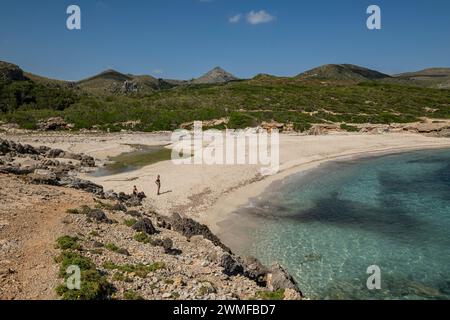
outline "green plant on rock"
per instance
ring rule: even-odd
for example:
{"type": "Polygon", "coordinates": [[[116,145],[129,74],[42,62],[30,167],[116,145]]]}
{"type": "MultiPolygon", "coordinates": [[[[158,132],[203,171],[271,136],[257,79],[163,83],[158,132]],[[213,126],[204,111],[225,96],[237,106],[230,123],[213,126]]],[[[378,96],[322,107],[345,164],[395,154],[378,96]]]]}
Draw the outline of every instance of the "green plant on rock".
{"type": "Polygon", "coordinates": [[[257,292],[256,297],[257,299],[266,300],[276,301],[277,300],[283,300],[285,291],[284,289],[278,289],[280,290],[272,291],[261,291],[257,292]]]}
{"type": "Polygon", "coordinates": [[[127,227],[131,227],[138,222],[137,221],[137,220],[132,218],[133,219],[125,219],[124,221],[124,225],[129,226],[127,227]]]}

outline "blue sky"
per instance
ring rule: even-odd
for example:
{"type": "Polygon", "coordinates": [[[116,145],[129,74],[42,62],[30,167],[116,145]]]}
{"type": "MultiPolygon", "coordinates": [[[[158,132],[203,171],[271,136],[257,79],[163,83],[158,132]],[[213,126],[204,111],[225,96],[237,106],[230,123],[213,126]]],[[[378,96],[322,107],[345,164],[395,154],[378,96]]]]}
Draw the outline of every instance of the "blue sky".
{"type": "Polygon", "coordinates": [[[125,73],[146,74],[167,78],[188,79],[199,76],[215,66],[220,66],[240,77],[251,77],[259,73],[268,73],[283,76],[292,76],[318,65],[329,63],[353,63],[391,73],[396,73],[436,66],[450,66],[450,1],[446,0],[319,0],[311,1],[291,0],[98,0],[44,0],[38,1],[2,0],[0,4],[0,59],[12,62],[31,72],[59,79],[78,80],[111,68],[125,73]],[[66,27],[66,8],[72,4],[80,5],[82,13],[82,31],[69,31],[66,27]],[[382,12],[382,31],[369,31],[366,26],[366,8],[372,4],[380,5],[382,12]]]}

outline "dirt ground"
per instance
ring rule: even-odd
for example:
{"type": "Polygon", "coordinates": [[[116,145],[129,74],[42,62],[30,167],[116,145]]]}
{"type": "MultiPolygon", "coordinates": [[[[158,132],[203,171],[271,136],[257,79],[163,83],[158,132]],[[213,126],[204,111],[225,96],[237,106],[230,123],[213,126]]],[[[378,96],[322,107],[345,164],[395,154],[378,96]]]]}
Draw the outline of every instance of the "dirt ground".
{"type": "Polygon", "coordinates": [[[55,242],[58,237],[70,231],[71,226],[66,220],[66,209],[79,207],[80,203],[89,205],[94,201],[90,194],[75,190],[57,187],[28,184],[19,178],[13,176],[0,174],[0,299],[7,300],[37,299],[42,300],[57,298],[54,290],[59,283],[57,275],[58,265],[54,263],[54,257],[59,253],[55,248],[55,242]]]}

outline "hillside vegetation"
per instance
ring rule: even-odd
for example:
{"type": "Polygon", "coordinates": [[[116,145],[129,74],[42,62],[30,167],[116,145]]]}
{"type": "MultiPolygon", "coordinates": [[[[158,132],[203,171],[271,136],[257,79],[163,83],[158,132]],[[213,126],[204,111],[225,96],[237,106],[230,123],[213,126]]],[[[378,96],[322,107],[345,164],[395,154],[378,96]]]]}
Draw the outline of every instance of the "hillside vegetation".
{"type": "Polygon", "coordinates": [[[149,91],[140,91],[127,94],[118,92],[106,94],[105,87],[128,81],[136,81],[136,76],[124,75],[113,71],[82,81],[73,87],[60,85],[49,85],[28,77],[11,79],[4,77],[0,79],[0,120],[16,123],[25,128],[36,128],[36,123],[40,120],[55,116],[61,116],[68,122],[74,124],[76,129],[97,127],[114,131],[124,129],[144,131],[171,130],[179,128],[181,124],[197,120],[207,120],[229,118],[228,127],[236,128],[259,124],[264,121],[275,121],[283,123],[292,123],[297,130],[304,130],[314,123],[340,122],[351,123],[377,123],[408,122],[416,121],[419,117],[442,118],[450,118],[450,90],[438,89],[380,81],[381,74],[365,69],[356,69],[352,66],[346,70],[331,68],[331,72],[336,69],[341,77],[323,75],[316,79],[310,79],[300,76],[293,78],[280,78],[267,75],[260,75],[250,80],[235,81],[216,84],[177,84],[161,85],[164,81],[145,77],[138,79],[148,84],[149,91]],[[359,81],[350,76],[353,72],[358,75],[359,81]]]}

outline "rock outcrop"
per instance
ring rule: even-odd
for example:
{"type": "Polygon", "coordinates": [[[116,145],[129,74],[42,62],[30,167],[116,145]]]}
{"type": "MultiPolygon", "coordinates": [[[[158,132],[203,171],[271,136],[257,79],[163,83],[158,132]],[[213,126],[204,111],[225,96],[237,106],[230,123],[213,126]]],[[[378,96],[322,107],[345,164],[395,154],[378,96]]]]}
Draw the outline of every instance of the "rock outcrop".
{"type": "Polygon", "coordinates": [[[28,79],[24,76],[23,70],[21,69],[16,65],[9,63],[1,61],[0,62],[0,80],[2,80],[6,82],[15,81],[23,81],[28,79]]]}
{"type": "Polygon", "coordinates": [[[172,215],[170,222],[172,229],[179,232],[185,236],[189,239],[194,236],[200,235],[209,240],[215,245],[220,247],[227,252],[231,252],[231,250],[222,243],[218,237],[214,235],[206,225],[203,225],[190,218],[184,218],[176,213],[172,215]]]}
{"type": "Polygon", "coordinates": [[[291,275],[279,264],[275,263],[269,267],[267,278],[267,288],[272,291],[276,291],[282,289],[290,289],[300,293],[300,291],[297,284],[291,275]]]}
{"type": "Polygon", "coordinates": [[[52,117],[45,120],[42,120],[37,123],[38,130],[45,131],[46,131],[67,130],[72,128],[73,126],[68,124],[63,118],[59,117],[52,117]]]}
{"type": "Polygon", "coordinates": [[[157,234],[158,232],[153,225],[153,224],[150,219],[146,218],[142,218],[144,219],[141,219],[132,226],[132,228],[136,231],[144,233],[150,235],[157,234]]]}
{"type": "Polygon", "coordinates": [[[35,184],[41,184],[67,187],[86,191],[99,196],[103,196],[103,187],[88,181],[77,178],[72,172],[80,169],[83,167],[95,167],[95,158],[82,154],[76,154],[57,149],[51,149],[44,146],[36,147],[26,144],[22,144],[11,141],[0,139],[0,173],[6,173],[18,175],[26,175],[29,182],[35,184]],[[77,164],[70,162],[65,163],[56,159],[77,160],[77,164]]]}

